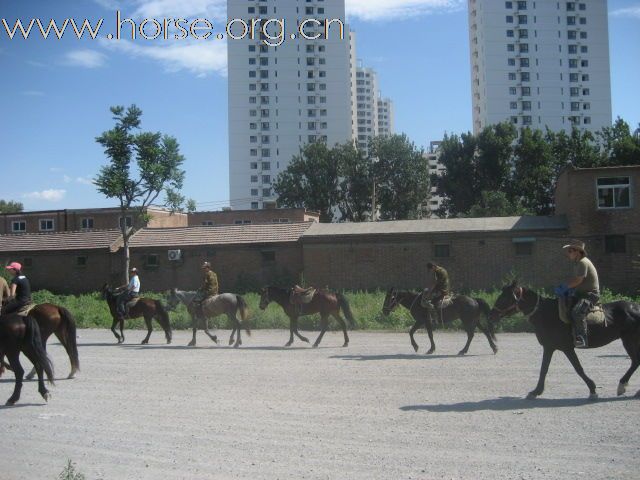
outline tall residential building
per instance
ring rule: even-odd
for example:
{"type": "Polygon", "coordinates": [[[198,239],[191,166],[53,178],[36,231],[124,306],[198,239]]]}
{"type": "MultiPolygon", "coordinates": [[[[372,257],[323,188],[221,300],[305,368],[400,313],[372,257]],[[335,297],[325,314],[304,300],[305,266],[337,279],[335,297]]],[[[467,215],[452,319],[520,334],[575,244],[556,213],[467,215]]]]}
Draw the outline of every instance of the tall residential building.
{"type": "MultiPolygon", "coordinates": [[[[350,34],[345,24],[344,38],[340,39],[338,23],[332,23],[327,39],[308,40],[301,38],[297,31],[299,23],[309,18],[345,20],[345,0],[227,0],[228,21],[235,19],[283,19],[286,27],[285,41],[279,46],[267,46],[259,34],[253,40],[248,36],[240,40],[228,39],[229,156],[230,202],[233,209],[257,209],[272,206],[276,200],[272,187],[273,181],[305,144],[319,140],[331,145],[348,141],[353,138],[350,71],[350,34]]],[[[314,32],[323,34],[324,26],[313,27],[308,25],[305,31],[309,37],[314,32]]],[[[279,35],[276,27],[267,32],[273,36],[279,35]]],[[[231,29],[237,37],[242,33],[231,29]]]]}
{"type": "Polygon", "coordinates": [[[390,135],[394,133],[395,127],[394,109],[392,100],[388,98],[378,98],[378,135],[390,135]]]}
{"type": "Polygon", "coordinates": [[[476,134],[486,126],[507,120],[519,127],[530,127],[539,129],[568,130],[574,125],[582,129],[595,131],[612,123],[607,6],[607,0],[559,1],[541,0],[533,1],[468,0],[471,61],[473,115],[473,129],[476,134]]]}
{"type": "Polygon", "coordinates": [[[379,135],[378,126],[378,103],[379,91],[377,74],[373,69],[360,66],[356,67],[356,95],[355,100],[357,115],[357,145],[360,150],[367,152],[370,138],[379,135]]]}
{"type": "MultiPolygon", "coordinates": [[[[431,141],[429,148],[424,154],[428,167],[430,176],[438,176],[442,175],[445,169],[443,164],[440,161],[440,152],[439,148],[442,142],[440,141],[431,141]]],[[[443,198],[438,192],[437,187],[433,186],[431,188],[429,203],[429,208],[428,208],[430,216],[437,216],[437,210],[442,206],[443,198]]]]}

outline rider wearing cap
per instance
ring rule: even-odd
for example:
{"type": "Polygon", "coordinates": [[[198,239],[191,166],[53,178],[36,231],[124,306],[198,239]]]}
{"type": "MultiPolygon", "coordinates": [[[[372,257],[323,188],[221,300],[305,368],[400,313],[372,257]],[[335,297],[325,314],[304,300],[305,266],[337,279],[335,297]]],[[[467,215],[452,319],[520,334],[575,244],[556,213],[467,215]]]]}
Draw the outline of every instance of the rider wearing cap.
{"type": "Polygon", "coordinates": [[[126,287],[126,289],[123,293],[118,296],[117,301],[117,310],[119,314],[123,317],[127,315],[127,303],[133,299],[138,297],[139,295],[141,285],[140,280],[137,273],[137,268],[132,267],[130,271],[130,278],[129,282],[126,286],[120,287],[122,288],[126,287]]]}
{"type": "Polygon", "coordinates": [[[570,304],[571,319],[573,324],[575,336],[574,342],[576,347],[581,348],[587,348],[587,334],[586,317],[593,307],[599,303],[600,297],[599,282],[597,270],[593,264],[587,257],[584,243],[574,239],[569,245],[562,246],[568,258],[573,264],[573,275],[564,286],[562,285],[557,289],[565,295],[573,289],[573,300],[570,304]]]}
{"type": "Polygon", "coordinates": [[[29,280],[22,272],[22,265],[17,262],[12,262],[5,268],[14,276],[10,283],[10,299],[2,310],[2,314],[6,314],[14,312],[32,303],[31,294],[31,286],[29,280]]]}
{"type": "Polygon", "coordinates": [[[193,299],[193,301],[199,316],[203,316],[204,314],[202,307],[204,302],[211,297],[218,295],[219,291],[218,279],[216,273],[212,271],[210,263],[205,261],[202,265],[201,268],[204,274],[203,282],[196,295],[193,299]]]}

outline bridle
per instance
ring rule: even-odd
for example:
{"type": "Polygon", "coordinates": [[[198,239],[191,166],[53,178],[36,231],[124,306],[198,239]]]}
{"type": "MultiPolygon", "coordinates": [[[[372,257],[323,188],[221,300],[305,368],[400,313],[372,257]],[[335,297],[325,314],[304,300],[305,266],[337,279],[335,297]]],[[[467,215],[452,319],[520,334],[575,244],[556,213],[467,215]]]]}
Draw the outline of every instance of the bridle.
{"type": "Polygon", "coordinates": [[[383,313],[385,309],[386,310],[390,313],[399,305],[398,298],[398,293],[395,289],[390,293],[389,305],[387,305],[383,306],[383,313]]]}
{"type": "Polygon", "coordinates": [[[505,309],[500,309],[494,306],[493,310],[497,312],[501,318],[518,312],[528,317],[530,317],[536,313],[539,307],[540,301],[540,295],[536,295],[536,303],[532,311],[526,314],[520,307],[520,303],[523,299],[525,289],[522,287],[515,287],[512,292],[515,303],[514,303],[505,309]]]}

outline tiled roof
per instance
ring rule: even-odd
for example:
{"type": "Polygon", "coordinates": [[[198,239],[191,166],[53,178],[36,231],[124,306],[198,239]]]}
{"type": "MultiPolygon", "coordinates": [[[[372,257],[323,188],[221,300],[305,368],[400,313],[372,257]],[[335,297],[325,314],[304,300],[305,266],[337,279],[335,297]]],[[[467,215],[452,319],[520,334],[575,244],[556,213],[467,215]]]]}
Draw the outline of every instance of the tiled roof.
{"type": "Polygon", "coordinates": [[[301,236],[310,226],[312,222],[303,222],[299,223],[261,224],[199,226],[155,229],[140,229],[132,238],[130,244],[131,248],[211,245],[246,244],[297,242],[301,236]]]}
{"type": "Polygon", "coordinates": [[[303,239],[318,237],[364,235],[384,235],[475,232],[507,232],[554,230],[563,230],[569,228],[565,216],[550,216],[546,217],[524,216],[522,217],[497,217],[450,219],[432,219],[357,223],[314,223],[303,235],[303,239]]]}
{"type": "Polygon", "coordinates": [[[120,231],[116,229],[114,230],[100,230],[46,233],[28,234],[18,234],[0,235],[0,251],[12,252],[25,251],[78,250],[107,249],[114,251],[122,245],[120,231]]]}

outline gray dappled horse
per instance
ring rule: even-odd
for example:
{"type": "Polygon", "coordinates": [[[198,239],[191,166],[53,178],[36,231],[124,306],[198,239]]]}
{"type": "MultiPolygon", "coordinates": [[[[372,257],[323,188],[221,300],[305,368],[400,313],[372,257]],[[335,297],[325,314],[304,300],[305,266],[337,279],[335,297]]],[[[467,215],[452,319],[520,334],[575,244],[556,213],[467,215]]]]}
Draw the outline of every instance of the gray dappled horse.
{"type": "Polygon", "coordinates": [[[192,291],[182,291],[175,288],[170,291],[167,298],[167,302],[170,309],[174,309],[179,303],[183,303],[187,308],[192,320],[193,337],[188,346],[196,346],[196,333],[198,328],[199,320],[202,320],[203,329],[209,338],[216,343],[218,343],[217,337],[210,332],[208,326],[208,319],[214,318],[225,313],[232,327],[232,332],[229,341],[229,345],[234,344],[235,349],[242,345],[241,334],[241,329],[244,328],[247,334],[251,336],[251,332],[246,322],[248,314],[248,306],[245,300],[242,296],[231,293],[225,293],[217,295],[206,300],[203,305],[204,318],[199,318],[196,306],[193,301],[198,292],[192,291]],[[237,340],[234,341],[235,334],[237,331],[237,340]]]}

